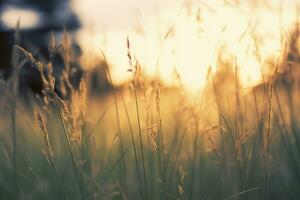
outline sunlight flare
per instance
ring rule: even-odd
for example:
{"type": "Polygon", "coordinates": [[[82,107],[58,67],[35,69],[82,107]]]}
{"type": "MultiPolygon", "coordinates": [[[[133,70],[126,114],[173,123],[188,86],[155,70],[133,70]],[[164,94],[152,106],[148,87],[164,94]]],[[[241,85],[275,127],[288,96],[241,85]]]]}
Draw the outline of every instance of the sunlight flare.
{"type": "Polygon", "coordinates": [[[261,81],[262,73],[268,72],[268,68],[264,63],[271,59],[274,52],[283,50],[283,37],[292,27],[296,19],[296,13],[292,3],[275,1],[270,4],[259,4],[242,2],[238,5],[215,0],[208,2],[202,1],[198,2],[188,1],[183,4],[177,1],[169,7],[162,7],[152,12],[134,1],[130,1],[132,7],[139,5],[135,15],[125,16],[123,20],[131,21],[125,27],[122,21],[118,21],[119,27],[113,21],[115,15],[111,16],[112,29],[102,26],[88,26],[77,35],[79,39],[87,51],[94,52],[101,48],[105,51],[110,62],[113,67],[113,78],[117,84],[122,84],[130,77],[126,71],[128,63],[126,55],[126,38],[129,37],[131,41],[133,54],[140,63],[144,72],[150,77],[156,76],[158,71],[159,76],[164,83],[171,86],[175,83],[174,72],[178,73],[182,82],[186,89],[193,92],[200,90],[206,85],[208,69],[212,69],[213,74],[218,68],[217,63],[218,58],[230,59],[237,67],[241,83],[245,88],[253,86],[261,81]],[[136,18],[136,23],[129,19],[136,18]]]}

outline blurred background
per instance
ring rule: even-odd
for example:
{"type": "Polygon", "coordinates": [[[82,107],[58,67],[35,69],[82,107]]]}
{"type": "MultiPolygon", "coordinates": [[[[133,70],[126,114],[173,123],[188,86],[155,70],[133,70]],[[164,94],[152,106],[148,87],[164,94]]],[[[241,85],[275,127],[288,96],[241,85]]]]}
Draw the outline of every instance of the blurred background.
{"type": "Polygon", "coordinates": [[[217,58],[221,56],[217,52],[222,52],[221,57],[225,59],[235,59],[241,76],[241,82],[246,89],[261,82],[262,74],[268,74],[270,70],[266,63],[283,50],[289,34],[294,27],[297,19],[297,0],[282,1],[278,0],[248,1],[212,0],[214,1],[190,0],[143,1],[133,0],[120,1],[114,0],[109,1],[101,0],[53,0],[49,1],[27,0],[2,0],[0,4],[1,20],[0,29],[1,33],[0,40],[1,76],[7,78],[10,74],[10,62],[12,45],[19,42],[24,47],[36,54],[41,54],[41,60],[49,60],[47,49],[51,32],[60,41],[64,30],[71,34],[73,46],[77,54],[76,58],[82,70],[92,70],[101,59],[100,48],[104,51],[112,68],[112,76],[116,85],[121,85],[129,79],[131,74],[127,73],[128,63],[126,41],[128,37],[131,42],[131,50],[136,59],[143,67],[144,73],[151,78],[158,76],[165,85],[173,86],[176,82],[175,74],[180,75],[182,83],[192,94],[205,86],[208,70],[215,72],[217,58]],[[20,24],[20,41],[15,40],[15,32],[18,20],[20,24]]]}

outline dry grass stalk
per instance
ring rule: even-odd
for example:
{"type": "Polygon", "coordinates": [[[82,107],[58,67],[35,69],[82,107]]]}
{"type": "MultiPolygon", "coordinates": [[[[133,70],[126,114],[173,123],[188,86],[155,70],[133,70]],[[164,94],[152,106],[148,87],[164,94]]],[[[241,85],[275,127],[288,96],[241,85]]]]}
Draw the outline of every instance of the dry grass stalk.
{"type": "Polygon", "coordinates": [[[184,192],[184,180],[187,173],[184,171],[183,166],[180,166],[178,170],[179,172],[179,178],[178,191],[181,197],[183,196],[184,192]]]}
{"type": "Polygon", "coordinates": [[[47,125],[45,117],[42,114],[37,108],[35,108],[34,115],[35,115],[35,119],[38,125],[42,132],[42,152],[45,156],[48,162],[52,169],[53,169],[59,193],[61,199],[64,199],[63,194],[63,190],[62,188],[59,180],[53,152],[52,147],[49,140],[49,135],[47,129],[47,125]]]}
{"type": "Polygon", "coordinates": [[[137,86],[136,82],[137,76],[137,72],[139,67],[139,63],[137,62],[133,66],[133,60],[131,55],[130,42],[128,37],[127,40],[127,55],[129,60],[130,68],[132,70],[133,75],[133,79],[130,85],[134,95],[135,101],[136,113],[137,117],[138,129],[139,133],[140,147],[142,160],[142,164],[144,184],[144,189],[145,193],[144,196],[146,200],[148,199],[148,191],[147,187],[148,187],[147,181],[146,170],[145,161],[143,139],[142,134],[141,123],[139,107],[137,91],[136,92],[137,86]]]}
{"type": "Polygon", "coordinates": [[[48,136],[48,132],[46,126],[46,121],[44,117],[38,109],[36,108],[34,112],[35,118],[36,121],[39,127],[42,131],[42,142],[43,148],[42,146],[42,151],[50,165],[53,166],[54,162],[54,158],[52,148],[50,144],[49,138],[48,136]]]}
{"type": "Polygon", "coordinates": [[[264,142],[265,148],[265,179],[264,192],[265,200],[266,200],[270,197],[268,197],[269,187],[269,162],[270,144],[271,125],[272,109],[272,103],[274,88],[274,82],[276,78],[277,72],[278,74],[279,64],[279,58],[275,67],[275,68],[271,81],[270,80],[268,87],[269,85],[268,92],[269,90],[268,103],[268,112],[266,128],[265,143],[264,142]]]}
{"type": "MultiPolygon", "coordinates": [[[[81,183],[79,172],[79,170],[76,163],[75,156],[72,150],[70,141],[78,144],[80,140],[80,136],[77,131],[75,131],[73,118],[65,101],[64,101],[55,93],[54,88],[53,82],[49,82],[45,76],[44,73],[44,68],[43,64],[35,59],[32,54],[23,48],[18,46],[14,46],[23,53],[29,61],[31,61],[36,66],[40,73],[42,80],[44,88],[44,92],[52,102],[56,105],[59,110],[60,118],[64,129],[64,133],[70,155],[76,178],[80,192],[81,198],[85,199],[83,192],[83,189],[81,183]]],[[[54,78],[49,79],[54,81],[54,78]]]]}

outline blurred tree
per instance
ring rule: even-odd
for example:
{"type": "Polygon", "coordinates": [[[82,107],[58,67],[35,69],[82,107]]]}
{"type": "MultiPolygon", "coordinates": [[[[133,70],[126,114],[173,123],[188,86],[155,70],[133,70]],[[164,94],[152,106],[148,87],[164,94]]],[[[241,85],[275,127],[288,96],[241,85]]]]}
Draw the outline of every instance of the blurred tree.
{"type": "MultiPolygon", "coordinates": [[[[80,27],[80,23],[76,15],[70,7],[70,0],[0,0],[0,76],[8,80],[12,73],[11,61],[12,53],[12,48],[15,43],[15,27],[6,26],[6,23],[1,16],[14,8],[17,12],[29,9],[37,14],[38,14],[40,22],[36,25],[29,28],[22,28],[19,30],[20,40],[18,44],[34,53],[35,56],[46,63],[53,62],[54,66],[54,74],[60,67],[61,69],[55,75],[58,80],[62,70],[65,66],[63,61],[58,62],[54,62],[60,59],[54,59],[54,61],[49,58],[48,43],[52,32],[53,34],[60,38],[65,28],[68,31],[75,31],[80,27]]],[[[22,68],[20,72],[20,88],[28,87],[35,92],[41,92],[41,79],[37,70],[27,65],[22,68]]],[[[76,72],[81,73],[80,67],[74,67],[76,72]]],[[[70,76],[71,80],[77,80],[70,76]]],[[[75,65],[72,62],[71,67],[75,65]]],[[[58,54],[56,58],[60,58],[58,54]]],[[[75,87],[78,83],[74,83],[75,87]]],[[[21,23],[22,25],[22,18],[21,23]]]]}
{"type": "Polygon", "coordinates": [[[61,5],[64,4],[66,4],[70,1],[68,0],[1,0],[0,3],[3,4],[11,4],[21,6],[30,6],[35,7],[35,8],[44,12],[50,13],[54,11],[61,5]]]}

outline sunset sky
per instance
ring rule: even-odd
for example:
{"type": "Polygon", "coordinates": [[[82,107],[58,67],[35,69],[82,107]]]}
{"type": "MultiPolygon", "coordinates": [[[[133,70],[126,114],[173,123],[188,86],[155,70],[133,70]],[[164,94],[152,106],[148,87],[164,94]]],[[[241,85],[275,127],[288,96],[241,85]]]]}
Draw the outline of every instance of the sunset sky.
{"type": "Polygon", "coordinates": [[[133,0],[118,1],[74,0],[73,5],[83,23],[84,28],[79,32],[78,37],[89,56],[93,53],[99,54],[99,47],[105,51],[113,67],[113,75],[117,83],[121,83],[130,76],[126,71],[128,64],[126,53],[126,37],[130,38],[133,53],[141,63],[145,72],[150,76],[154,75],[158,64],[160,75],[166,84],[172,84],[175,71],[179,73],[184,85],[190,90],[197,90],[203,87],[209,66],[215,71],[215,61],[218,51],[223,51],[222,56],[234,58],[237,62],[244,86],[249,87],[259,82],[261,78],[261,72],[265,70],[263,64],[266,60],[272,58],[282,50],[283,45],[281,39],[281,35],[286,35],[291,28],[296,18],[296,1],[282,1],[276,0],[253,2],[255,1],[242,1],[238,4],[233,1],[223,1],[219,0],[209,1],[192,1],[170,0],[163,1],[133,0]],[[258,61],[257,52],[258,50],[262,60],[258,61]],[[168,37],[164,39],[168,32],[168,37]]]}

